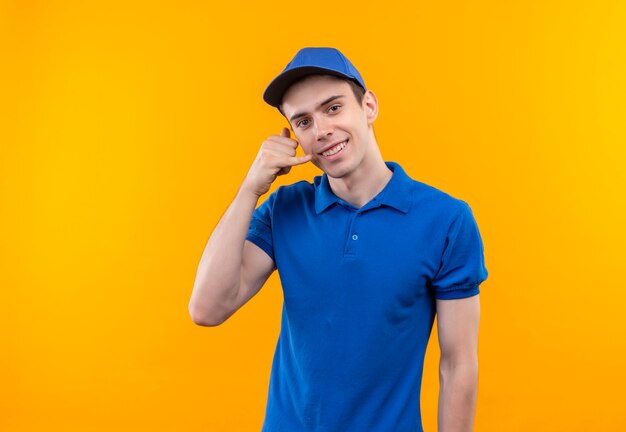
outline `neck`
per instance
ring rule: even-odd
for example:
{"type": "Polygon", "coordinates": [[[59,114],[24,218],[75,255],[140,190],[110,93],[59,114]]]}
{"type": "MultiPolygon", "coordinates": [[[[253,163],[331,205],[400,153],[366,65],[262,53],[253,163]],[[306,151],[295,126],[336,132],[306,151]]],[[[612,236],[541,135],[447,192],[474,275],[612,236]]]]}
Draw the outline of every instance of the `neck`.
{"type": "Polygon", "coordinates": [[[362,207],[378,194],[382,191],[394,173],[388,168],[383,159],[375,139],[372,136],[368,150],[361,163],[357,169],[346,176],[339,178],[328,177],[329,182],[331,189],[335,195],[358,208],[362,207]]]}

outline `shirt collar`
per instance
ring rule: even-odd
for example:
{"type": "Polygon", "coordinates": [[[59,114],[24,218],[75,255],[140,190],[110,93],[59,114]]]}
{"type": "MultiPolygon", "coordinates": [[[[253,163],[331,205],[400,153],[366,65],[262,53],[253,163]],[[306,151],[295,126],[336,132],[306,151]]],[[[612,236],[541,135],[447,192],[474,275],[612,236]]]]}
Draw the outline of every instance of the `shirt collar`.
{"type": "MultiPolygon", "coordinates": [[[[400,165],[394,162],[385,162],[388,168],[393,171],[393,175],[389,181],[378,195],[371,200],[374,201],[365,205],[369,208],[373,208],[382,205],[386,205],[394,208],[404,213],[408,213],[411,202],[411,179],[405,172],[400,165]]],[[[315,210],[318,215],[335,203],[344,202],[332,192],[326,172],[321,176],[314,177],[315,195],[315,210]]]]}

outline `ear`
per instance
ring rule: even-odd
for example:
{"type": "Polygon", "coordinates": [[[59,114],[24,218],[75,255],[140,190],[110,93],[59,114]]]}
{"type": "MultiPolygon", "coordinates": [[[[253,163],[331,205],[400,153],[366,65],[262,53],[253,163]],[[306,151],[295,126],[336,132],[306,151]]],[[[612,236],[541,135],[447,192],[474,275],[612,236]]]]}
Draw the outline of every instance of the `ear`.
{"type": "Polygon", "coordinates": [[[377,98],[373,91],[367,90],[363,96],[362,105],[363,110],[365,111],[368,122],[370,126],[376,119],[378,115],[378,103],[377,98]]]}

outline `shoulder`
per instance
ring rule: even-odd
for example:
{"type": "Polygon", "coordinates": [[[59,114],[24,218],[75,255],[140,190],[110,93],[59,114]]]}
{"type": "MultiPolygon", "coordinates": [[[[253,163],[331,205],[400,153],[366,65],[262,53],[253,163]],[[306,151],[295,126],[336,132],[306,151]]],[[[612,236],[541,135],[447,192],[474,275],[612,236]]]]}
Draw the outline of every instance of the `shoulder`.
{"type": "Polygon", "coordinates": [[[292,184],[280,186],[275,192],[277,202],[285,203],[289,203],[295,200],[309,199],[313,197],[315,192],[315,187],[313,183],[305,180],[301,180],[292,184]]]}
{"type": "Polygon", "coordinates": [[[313,184],[305,180],[303,180],[292,184],[279,186],[277,189],[268,195],[261,206],[267,207],[272,214],[278,213],[291,212],[297,208],[306,208],[314,205],[315,189],[313,184]]]}
{"type": "Polygon", "coordinates": [[[415,184],[415,196],[419,199],[430,205],[434,206],[438,209],[455,212],[462,211],[468,204],[467,202],[460,198],[433,186],[419,181],[414,180],[415,184]]]}
{"type": "Polygon", "coordinates": [[[469,204],[464,200],[425,182],[412,178],[407,173],[406,177],[411,193],[411,208],[421,214],[428,213],[437,217],[454,218],[463,212],[469,209],[469,204]]]}

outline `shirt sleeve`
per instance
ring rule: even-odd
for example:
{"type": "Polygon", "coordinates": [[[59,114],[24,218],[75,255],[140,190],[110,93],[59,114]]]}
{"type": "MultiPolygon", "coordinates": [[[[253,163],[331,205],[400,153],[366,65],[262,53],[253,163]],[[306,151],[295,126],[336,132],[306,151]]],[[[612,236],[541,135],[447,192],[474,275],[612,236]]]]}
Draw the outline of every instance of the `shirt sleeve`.
{"type": "Polygon", "coordinates": [[[445,242],[445,246],[441,261],[440,268],[431,283],[436,299],[444,300],[455,299],[473,296],[479,294],[479,286],[488,276],[488,272],[485,266],[483,244],[479,230],[469,205],[463,201],[461,211],[453,221],[448,231],[445,242]]]}
{"type": "Polygon", "coordinates": [[[276,192],[274,192],[260,205],[254,210],[246,239],[258,246],[264,251],[274,260],[274,255],[272,229],[272,216],[273,208],[276,196],[276,192]]]}

